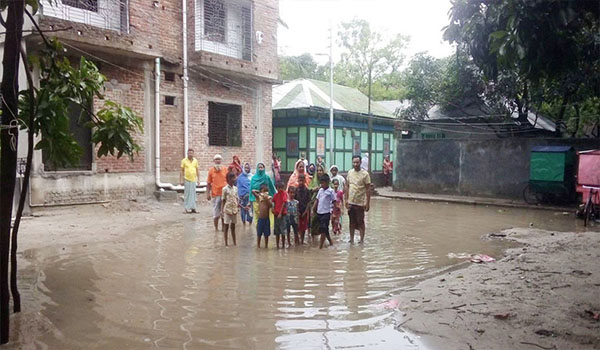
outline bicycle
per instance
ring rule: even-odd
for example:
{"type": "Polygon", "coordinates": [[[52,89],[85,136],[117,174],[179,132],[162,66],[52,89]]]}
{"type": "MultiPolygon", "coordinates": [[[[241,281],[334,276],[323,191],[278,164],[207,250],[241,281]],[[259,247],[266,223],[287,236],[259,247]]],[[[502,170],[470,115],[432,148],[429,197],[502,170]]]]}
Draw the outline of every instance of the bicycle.
{"type": "Polygon", "coordinates": [[[596,203],[600,203],[600,187],[590,186],[585,186],[584,184],[583,188],[590,190],[589,195],[581,214],[584,220],[584,227],[587,227],[589,222],[596,219],[600,218],[600,205],[596,203]]]}
{"type": "Polygon", "coordinates": [[[546,192],[537,191],[534,186],[529,183],[523,188],[522,194],[523,198],[526,203],[531,205],[535,205],[543,203],[549,204],[553,204],[557,205],[567,203],[571,200],[570,197],[569,192],[566,188],[562,186],[558,189],[555,187],[551,192],[545,191],[546,192]]]}

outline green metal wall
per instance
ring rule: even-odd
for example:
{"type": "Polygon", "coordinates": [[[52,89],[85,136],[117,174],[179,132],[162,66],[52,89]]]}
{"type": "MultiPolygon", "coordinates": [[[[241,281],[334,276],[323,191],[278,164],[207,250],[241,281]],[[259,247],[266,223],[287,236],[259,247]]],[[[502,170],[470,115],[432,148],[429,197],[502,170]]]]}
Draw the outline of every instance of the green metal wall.
{"type": "MultiPolygon", "coordinates": [[[[287,142],[288,136],[298,136],[299,152],[306,152],[308,158],[310,162],[315,162],[317,155],[317,136],[324,136],[325,140],[325,162],[328,166],[335,164],[339,166],[344,173],[352,167],[353,139],[356,138],[361,140],[361,155],[367,152],[368,148],[368,132],[356,130],[354,131],[334,128],[334,162],[330,161],[329,157],[330,137],[328,128],[318,127],[273,127],[273,151],[277,153],[282,159],[282,172],[292,172],[294,165],[299,157],[293,156],[287,157],[287,142]]],[[[385,141],[389,142],[390,159],[393,159],[393,151],[395,148],[395,141],[392,133],[373,132],[373,144],[372,169],[377,172],[382,171],[384,147],[385,141]]]]}

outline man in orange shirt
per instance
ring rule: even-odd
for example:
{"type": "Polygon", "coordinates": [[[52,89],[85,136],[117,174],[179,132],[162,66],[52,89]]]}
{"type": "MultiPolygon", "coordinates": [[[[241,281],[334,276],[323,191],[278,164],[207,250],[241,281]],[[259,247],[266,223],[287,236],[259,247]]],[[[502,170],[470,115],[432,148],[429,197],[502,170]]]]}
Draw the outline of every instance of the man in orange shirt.
{"type": "Polygon", "coordinates": [[[209,169],[207,181],[207,200],[211,200],[212,196],[213,212],[213,218],[215,230],[218,230],[218,223],[221,216],[221,203],[222,189],[226,186],[227,182],[226,178],[227,174],[227,168],[221,165],[222,157],[218,154],[213,157],[215,165],[209,169]]]}

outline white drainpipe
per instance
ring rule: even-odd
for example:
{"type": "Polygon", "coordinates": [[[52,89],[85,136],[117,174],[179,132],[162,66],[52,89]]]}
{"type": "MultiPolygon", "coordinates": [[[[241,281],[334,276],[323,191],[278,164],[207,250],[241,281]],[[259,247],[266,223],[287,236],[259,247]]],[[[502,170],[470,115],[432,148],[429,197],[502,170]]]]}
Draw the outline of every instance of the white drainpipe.
{"type": "MultiPolygon", "coordinates": [[[[185,186],[170,184],[172,183],[162,183],[160,180],[160,82],[161,78],[160,67],[160,58],[155,58],[155,166],[156,186],[162,190],[183,190],[185,186]]],[[[206,182],[199,182],[199,187],[196,188],[196,192],[206,192],[206,182]]]]}
{"type": "Polygon", "coordinates": [[[188,64],[187,49],[188,51],[187,42],[187,0],[182,0],[182,27],[183,39],[182,43],[183,49],[182,63],[183,67],[183,101],[184,123],[184,157],[187,156],[187,152],[189,148],[188,133],[189,133],[188,112],[188,64]]]}
{"type": "Polygon", "coordinates": [[[160,83],[161,79],[160,62],[160,58],[155,58],[155,164],[156,186],[160,188],[161,190],[165,189],[174,190],[179,189],[176,187],[184,187],[182,186],[177,186],[170,183],[162,183],[160,180],[160,83]]]}

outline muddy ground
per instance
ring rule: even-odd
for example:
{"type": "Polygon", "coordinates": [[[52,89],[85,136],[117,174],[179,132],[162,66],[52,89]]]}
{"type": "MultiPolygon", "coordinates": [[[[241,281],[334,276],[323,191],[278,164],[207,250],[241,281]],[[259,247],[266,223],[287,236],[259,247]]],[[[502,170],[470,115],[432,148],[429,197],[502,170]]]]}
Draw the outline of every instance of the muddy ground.
{"type": "Polygon", "coordinates": [[[399,296],[398,301],[399,307],[404,313],[403,327],[422,335],[437,349],[600,349],[600,323],[597,316],[600,311],[600,232],[575,233],[554,232],[532,229],[510,229],[497,234],[488,235],[488,239],[506,239],[519,242],[522,246],[507,250],[505,257],[498,261],[484,264],[464,263],[466,267],[422,282],[399,296]]]}
{"type": "MultiPolygon", "coordinates": [[[[520,243],[518,248],[509,249],[499,261],[483,264],[475,264],[465,261],[451,272],[425,280],[397,296],[398,306],[404,316],[400,326],[421,336],[431,349],[600,349],[600,322],[597,318],[600,311],[600,271],[598,263],[600,255],[600,232],[571,233],[546,231],[534,229],[512,229],[489,235],[484,239],[508,240],[520,243]]],[[[116,202],[98,205],[36,210],[37,216],[24,221],[20,238],[20,284],[23,295],[23,313],[12,316],[10,349],[44,348],[48,345],[36,339],[52,332],[54,338],[65,337],[43,314],[39,300],[31,299],[31,289],[43,286],[43,268],[59,256],[63,256],[79,245],[78,254],[100,242],[120,243],[128,239],[127,233],[148,231],[155,225],[168,225],[181,219],[182,207],[177,204],[157,202],[151,199],[139,199],[132,201],[116,202]]],[[[211,211],[205,203],[200,209],[201,213],[211,211]]],[[[76,313],[62,315],[66,317],[77,317],[76,313]]]]}

